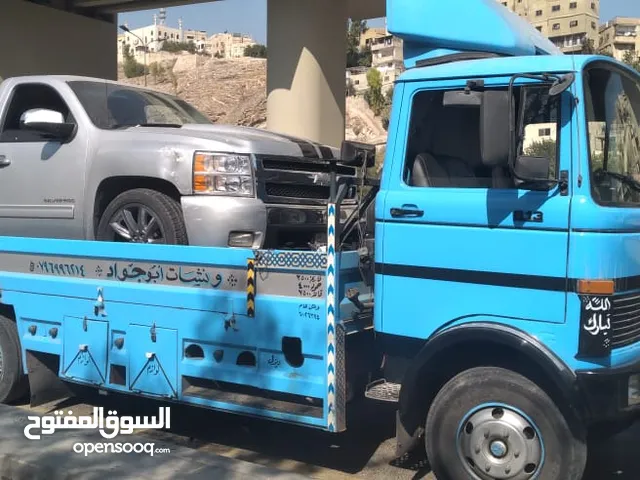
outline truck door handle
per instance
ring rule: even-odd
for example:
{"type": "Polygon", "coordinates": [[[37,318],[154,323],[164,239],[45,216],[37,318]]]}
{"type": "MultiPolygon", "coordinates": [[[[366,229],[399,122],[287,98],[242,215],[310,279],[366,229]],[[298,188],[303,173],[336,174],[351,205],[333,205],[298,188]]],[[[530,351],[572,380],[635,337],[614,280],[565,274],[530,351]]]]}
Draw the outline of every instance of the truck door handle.
{"type": "Polygon", "coordinates": [[[390,212],[392,217],[396,218],[401,217],[411,217],[415,218],[424,216],[424,211],[417,208],[417,206],[411,205],[406,205],[401,208],[392,208],[390,212]]]}
{"type": "Polygon", "coordinates": [[[0,155],[0,168],[3,167],[9,166],[11,163],[10,159],[8,158],[4,155],[0,155]]]}

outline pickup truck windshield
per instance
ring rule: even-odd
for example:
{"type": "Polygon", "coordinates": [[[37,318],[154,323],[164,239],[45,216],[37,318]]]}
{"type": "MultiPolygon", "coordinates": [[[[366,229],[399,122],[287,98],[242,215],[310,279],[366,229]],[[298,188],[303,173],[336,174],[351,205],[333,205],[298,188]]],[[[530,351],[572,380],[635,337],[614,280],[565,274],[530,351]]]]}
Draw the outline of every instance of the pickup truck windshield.
{"type": "Polygon", "coordinates": [[[186,124],[212,124],[210,120],[186,102],[174,96],[142,89],[103,82],[81,81],[70,81],[68,83],[92,121],[100,129],[113,129],[140,125],[149,126],[180,126],[186,124]]]}
{"type": "Polygon", "coordinates": [[[592,68],[586,74],[587,97],[586,102],[590,155],[590,170],[593,197],[599,204],[607,206],[640,206],[640,80],[627,73],[606,68],[592,68]]]}

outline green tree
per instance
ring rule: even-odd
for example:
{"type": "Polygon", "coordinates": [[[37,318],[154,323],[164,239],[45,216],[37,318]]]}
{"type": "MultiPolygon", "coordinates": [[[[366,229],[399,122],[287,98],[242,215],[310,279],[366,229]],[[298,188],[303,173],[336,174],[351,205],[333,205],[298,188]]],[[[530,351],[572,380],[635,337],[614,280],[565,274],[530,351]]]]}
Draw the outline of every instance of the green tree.
{"type": "Polygon", "coordinates": [[[381,111],[381,120],[383,128],[388,131],[389,124],[392,104],[393,98],[393,89],[389,89],[386,93],[384,99],[384,105],[381,111]]]}
{"type": "Polygon", "coordinates": [[[183,42],[167,41],[165,40],[162,45],[161,49],[168,52],[175,53],[186,51],[193,54],[196,53],[196,44],[192,41],[187,42],[183,42]]]}
{"type": "Polygon", "coordinates": [[[123,50],[123,67],[124,75],[128,78],[134,78],[142,76],[146,74],[145,66],[137,61],[134,56],[130,50],[129,45],[124,45],[123,50]]]}
{"type": "Polygon", "coordinates": [[[549,178],[554,178],[556,170],[557,145],[555,140],[551,139],[542,139],[542,140],[533,142],[527,149],[525,153],[527,156],[542,157],[547,157],[550,161],[549,178]]]}
{"type": "Polygon", "coordinates": [[[372,68],[367,71],[367,80],[369,87],[365,95],[365,100],[368,104],[376,116],[380,115],[381,112],[384,107],[384,96],[382,92],[382,77],[380,71],[375,68],[372,68]]]}
{"type": "Polygon", "coordinates": [[[633,50],[627,50],[623,58],[623,62],[627,64],[633,68],[638,71],[640,71],[640,56],[633,50]]]}
{"type": "Polygon", "coordinates": [[[244,51],[244,55],[248,57],[261,58],[267,58],[267,46],[260,44],[251,45],[246,47],[244,51]]]}
{"type": "Polygon", "coordinates": [[[580,53],[583,54],[595,54],[597,53],[597,49],[595,45],[595,43],[593,39],[587,39],[582,46],[580,53]]]}
{"type": "Polygon", "coordinates": [[[368,28],[366,20],[352,20],[350,19],[348,24],[347,37],[347,49],[346,53],[347,59],[347,67],[366,66],[371,66],[371,54],[370,49],[360,51],[360,39],[362,34],[366,32],[368,28]]]}

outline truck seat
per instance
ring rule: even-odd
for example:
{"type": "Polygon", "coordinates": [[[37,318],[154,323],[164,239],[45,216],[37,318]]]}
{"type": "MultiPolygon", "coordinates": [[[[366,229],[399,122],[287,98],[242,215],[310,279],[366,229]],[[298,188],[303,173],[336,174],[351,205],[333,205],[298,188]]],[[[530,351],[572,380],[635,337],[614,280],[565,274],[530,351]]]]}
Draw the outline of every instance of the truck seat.
{"type": "Polygon", "coordinates": [[[482,167],[482,161],[480,147],[480,111],[476,108],[443,107],[436,115],[429,116],[422,120],[423,124],[419,130],[421,138],[416,139],[422,146],[414,161],[411,170],[411,185],[416,186],[445,187],[477,187],[488,186],[490,179],[477,177],[476,171],[482,167]]]}
{"type": "Polygon", "coordinates": [[[443,157],[436,159],[431,153],[423,153],[416,156],[413,165],[411,176],[411,185],[419,187],[445,187],[472,186],[476,185],[478,181],[473,172],[465,162],[459,159],[450,157],[443,157]]]}

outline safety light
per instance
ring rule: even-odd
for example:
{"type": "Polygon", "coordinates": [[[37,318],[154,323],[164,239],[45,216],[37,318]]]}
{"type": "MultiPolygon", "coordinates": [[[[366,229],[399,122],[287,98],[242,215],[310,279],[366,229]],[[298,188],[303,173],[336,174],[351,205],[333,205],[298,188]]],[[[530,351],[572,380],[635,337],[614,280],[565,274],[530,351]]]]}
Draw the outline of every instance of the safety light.
{"type": "Polygon", "coordinates": [[[613,295],[615,290],[614,286],[614,282],[611,280],[578,280],[577,285],[577,292],[581,294],[598,295],[613,295]]]}

